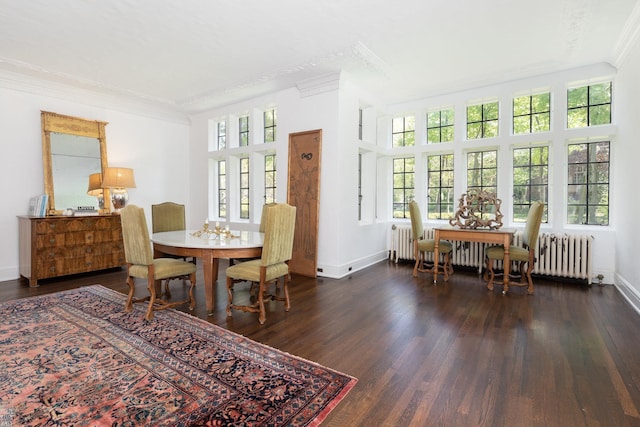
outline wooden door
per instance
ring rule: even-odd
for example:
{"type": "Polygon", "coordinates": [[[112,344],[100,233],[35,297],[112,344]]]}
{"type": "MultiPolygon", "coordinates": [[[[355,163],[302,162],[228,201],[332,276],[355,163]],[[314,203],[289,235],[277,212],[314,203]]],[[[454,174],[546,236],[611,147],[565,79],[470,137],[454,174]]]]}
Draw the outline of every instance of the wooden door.
{"type": "Polygon", "coordinates": [[[297,207],[293,252],[293,256],[289,264],[290,272],[311,277],[316,277],[317,265],[318,225],[320,178],[322,130],[314,130],[297,133],[293,133],[289,135],[288,195],[287,199],[289,204],[297,207]]]}

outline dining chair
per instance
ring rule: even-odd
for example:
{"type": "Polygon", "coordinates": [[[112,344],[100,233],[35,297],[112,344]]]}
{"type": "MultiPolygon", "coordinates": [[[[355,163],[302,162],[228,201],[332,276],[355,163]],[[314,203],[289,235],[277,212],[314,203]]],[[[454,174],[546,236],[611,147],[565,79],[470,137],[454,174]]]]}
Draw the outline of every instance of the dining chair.
{"type": "MultiPolygon", "coordinates": [[[[414,200],[410,202],[409,209],[412,226],[412,234],[414,250],[415,263],[413,271],[413,277],[417,277],[418,272],[424,272],[433,273],[435,264],[429,263],[426,259],[426,253],[429,252],[433,253],[435,249],[435,239],[424,239],[424,226],[419,206],[417,202],[414,200]]],[[[440,253],[444,255],[443,271],[444,273],[444,280],[447,281],[450,274],[453,274],[453,269],[451,263],[451,254],[454,246],[448,241],[441,240],[439,243],[439,253],[437,257],[434,253],[434,262],[440,262],[439,257],[440,253]]]]}
{"type": "MultiPolygon", "coordinates": [[[[528,214],[525,227],[522,238],[522,246],[510,245],[509,250],[510,261],[514,261],[519,263],[519,274],[512,276],[515,278],[520,277],[520,283],[511,283],[515,286],[528,286],[527,291],[530,295],[534,293],[534,286],[531,274],[537,261],[535,251],[544,210],[544,203],[538,201],[531,204],[528,214]],[[526,273],[524,270],[525,263],[527,266],[526,273]],[[526,276],[527,283],[523,283],[526,276]]],[[[494,270],[494,261],[504,260],[504,246],[500,245],[487,248],[485,252],[486,267],[488,272],[488,280],[487,287],[493,290],[493,281],[496,276],[502,277],[505,273],[496,273],[494,270]]],[[[509,288],[509,284],[504,284],[502,293],[506,294],[509,288]]]]}
{"type": "Polygon", "coordinates": [[[120,211],[124,248],[127,270],[127,283],[129,290],[127,301],[125,305],[125,312],[131,312],[133,303],[149,301],[145,319],[152,320],[154,310],[160,310],[177,306],[188,302],[190,311],[195,308],[194,289],[196,282],[196,264],[175,258],[154,258],[144,210],[136,205],[128,205],[120,211]],[[161,281],[170,278],[188,276],[190,283],[188,294],[189,298],[183,301],[169,302],[158,295],[161,288],[161,281]],[[135,278],[146,280],[150,296],[143,298],[134,298],[135,278]]]}
{"type": "MultiPolygon", "coordinates": [[[[172,202],[163,202],[163,203],[151,205],[152,221],[152,232],[155,233],[173,231],[181,231],[186,229],[185,209],[185,205],[172,202]]],[[[183,276],[170,278],[165,280],[165,287],[164,294],[167,298],[171,298],[171,294],[169,286],[171,280],[178,279],[182,279],[184,285],[189,278],[183,276]]],[[[196,257],[176,257],[196,264],[196,257]]],[[[173,257],[169,255],[165,257],[173,257]]]]}
{"type": "Polygon", "coordinates": [[[273,300],[284,301],[285,312],[290,310],[290,302],[288,288],[290,277],[288,262],[292,256],[295,224],[296,207],[283,203],[271,206],[265,211],[264,220],[264,240],[261,258],[238,263],[226,269],[226,280],[228,296],[227,310],[227,316],[232,316],[233,309],[249,312],[259,313],[259,323],[263,325],[266,319],[265,300],[273,300]],[[233,284],[239,280],[257,282],[259,286],[255,303],[248,305],[237,305],[233,303],[233,284]],[[282,279],[284,296],[280,296],[279,292],[275,294],[267,294],[267,285],[282,279]]]}

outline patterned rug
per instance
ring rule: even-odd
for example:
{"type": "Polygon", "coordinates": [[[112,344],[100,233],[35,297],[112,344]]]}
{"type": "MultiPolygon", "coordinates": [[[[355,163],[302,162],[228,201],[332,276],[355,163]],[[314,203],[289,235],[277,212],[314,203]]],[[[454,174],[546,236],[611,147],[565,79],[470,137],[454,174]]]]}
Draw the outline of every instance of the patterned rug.
{"type": "Polygon", "coordinates": [[[131,314],[123,312],[125,295],[98,285],[0,304],[0,426],[137,426],[196,426],[200,425],[313,426],[320,424],[358,381],[354,378],[263,345],[184,313],[173,310],[158,311],[151,322],[143,320],[145,307],[139,304],[131,314]]]}

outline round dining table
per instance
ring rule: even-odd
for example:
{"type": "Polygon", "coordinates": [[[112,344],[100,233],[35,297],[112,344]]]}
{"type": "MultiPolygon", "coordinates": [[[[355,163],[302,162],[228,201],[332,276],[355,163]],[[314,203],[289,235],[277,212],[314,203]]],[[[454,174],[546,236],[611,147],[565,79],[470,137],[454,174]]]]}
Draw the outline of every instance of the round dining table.
{"type": "Polygon", "coordinates": [[[208,315],[212,315],[215,308],[215,288],[218,275],[219,258],[231,259],[254,258],[261,256],[264,239],[264,233],[253,231],[230,231],[230,237],[225,237],[225,234],[202,233],[195,230],[183,230],[155,233],[151,236],[154,252],[154,257],[161,257],[165,255],[170,255],[184,257],[195,257],[201,259],[203,267],[206,307],[208,315]]]}

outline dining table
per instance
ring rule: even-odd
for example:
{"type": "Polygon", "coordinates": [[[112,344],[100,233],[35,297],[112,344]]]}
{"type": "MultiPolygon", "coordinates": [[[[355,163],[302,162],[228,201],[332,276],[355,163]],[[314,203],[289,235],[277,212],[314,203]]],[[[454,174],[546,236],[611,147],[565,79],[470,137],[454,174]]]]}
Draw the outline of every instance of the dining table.
{"type": "MultiPolygon", "coordinates": [[[[452,226],[434,228],[434,254],[438,253],[440,240],[455,241],[477,242],[489,244],[504,245],[504,256],[503,263],[504,273],[503,282],[508,288],[510,269],[510,258],[509,249],[515,233],[517,229],[509,228],[490,229],[488,228],[464,228],[452,226]]],[[[438,262],[434,263],[433,276],[434,284],[437,284],[438,272],[438,262]]],[[[492,290],[494,289],[492,284],[487,287],[492,290]]]]}
{"type": "Polygon", "coordinates": [[[184,257],[195,257],[201,260],[203,267],[206,307],[208,315],[213,315],[215,307],[215,291],[219,266],[219,259],[233,259],[256,258],[261,256],[264,239],[264,233],[253,231],[229,231],[226,238],[224,234],[212,234],[199,232],[195,230],[182,230],[154,233],[151,238],[154,251],[154,257],[161,257],[165,255],[184,257]]]}

